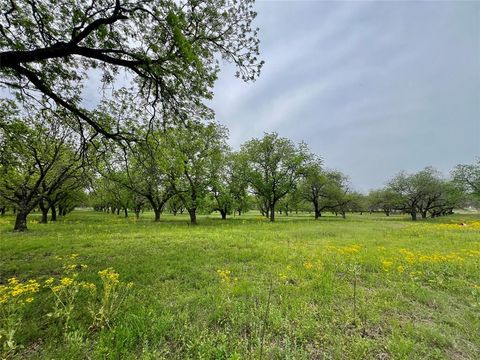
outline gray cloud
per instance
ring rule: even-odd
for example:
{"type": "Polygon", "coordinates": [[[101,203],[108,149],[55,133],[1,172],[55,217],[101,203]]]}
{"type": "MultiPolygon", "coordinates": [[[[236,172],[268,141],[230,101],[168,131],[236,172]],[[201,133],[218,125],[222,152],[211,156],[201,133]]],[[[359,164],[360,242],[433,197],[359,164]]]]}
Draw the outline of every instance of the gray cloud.
{"type": "Polygon", "coordinates": [[[276,131],[295,140],[305,140],[315,152],[323,156],[328,167],[338,168],[350,175],[356,188],[363,190],[383,185],[393,174],[403,169],[411,172],[431,164],[446,173],[457,163],[473,161],[480,153],[480,2],[346,2],[272,2],[257,2],[257,23],[261,30],[262,55],[266,63],[260,79],[253,84],[246,84],[234,78],[232,67],[226,64],[215,89],[215,98],[211,104],[219,121],[230,127],[231,143],[235,148],[249,138],[262,136],[263,132],[276,131]]]}

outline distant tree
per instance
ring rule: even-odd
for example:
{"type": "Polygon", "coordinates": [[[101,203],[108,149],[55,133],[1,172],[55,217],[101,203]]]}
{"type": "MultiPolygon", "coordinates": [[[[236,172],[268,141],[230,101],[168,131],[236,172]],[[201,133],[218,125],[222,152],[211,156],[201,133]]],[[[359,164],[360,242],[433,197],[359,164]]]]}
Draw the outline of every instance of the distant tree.
{"type": "Polygon", "coordinates": [[[417,220],[417,215],[419,204],[423,198],[423,193],[421,184],[418,176],[410,175],[404,172],[402,172],[397,175],[388,183],[387,188],[390,191],[394,192],[399,198],[399,209],[411,215],[413,221],[417,220]]]}
{"type": "Polygon", "coordinates": [[[328,210],[339,212],[344,216],[351,199],[347,196],[349,191],[348,184],[348,178],[339,171],[322,169],[322,160],[316,157],[313,161],[310,161],[305,170],[305,175],[300,185],[300,189],[304,200],[312,204],[314,212],[315,219],[321,218],[323,211],[328,210]]]}
{"type": "Polygon", "coordinates": [[[204,124],[197,122],[192,122],[186,128],[180,127],[170,130],[167,136],[170,142],[170,146],[175,152],[175,157],[181,169],[179,173],[179,177],[176,183],[176,193],[182,200],[190,216],[190,220],[191,224],[197,224],[196,211],[200,208],[208,192],[209,188],[215,187],[219,197],[220,193],[219,186],[222,184],[217,176],[212,177],[212,173],[220,171],[224,160],[225,153],[228,149],[226,142],[228,135],[226,128],[214,122],[204,124]]]}
{"type": "Polygon", "coordinates": [[[175,217],[178,213],[183,214],[185,207],[183,200],[178,195],[174,195],[168,200],[167,204],[167,208],[175,217]]]}
{"type": "Polygon", "coordinates": [[[426,218],[429,214],[433,214],[437,215],[452,211],[454,207],[459,204],[460,198],[458,192],[452,184],[443,179],[438,171],[430,167],[426,168],[414,174],[408,174],[403,172],[394,177],[389,183],[387,187],[388,191],[392,191],[398,196],[399,202],[399,209],[411,215],[413,221],[417,220],[417,214],[420,213],[422,218],[426,218]]]}
{"type": "Polygon", "coordinates": [[[74,172],[61,184],[57,187],[49,187],[48,182],[42,182],[41,186],[42,192],[42,197],[39,202],[39,207],[42,213],[41,223],[48,223],[48,212],[51,211],[51,221],[57,221],[57,208],[58,206],[60,215],[63,215],[63,210],[69,206],[61,206],[67,203],[73,206],[79,203],[75,201],[82,199],[84,190],[87,186],[86,179],[86,169],[82,169],[82,171],[74,172]]]}
{"type": "Polygon", "coordinates": [[[297,146],[289,139],[280,137],[275,133],[266,134],[262,139],[252,139],[241,146],[241,158],[243,162],[243,170],[244,178],[254,193],[259,198],[260,204],[265,205],[265,212],[269,212],[270,221],[275,221],[275,208],[278,202],[294,189],[302,175],[304,166],[309,157],[311,156],[305,144],[301,143],[297,146]]]}
{"type": "MultiPolygon", "coordinates": [[[[107,189],[110,194],[112,202],[117,211],[117,216],[122,210],[126,219],[128,216],[128,209],[133,207],[133,201],[134,195],[132,191],[127,186],[123,185],[123,181],[107,181],[107,189]]],[[[118,178],[122,175],[117,174],[118,178]]]]}
{"type": "MultiPolygon", "coordinates": [[[[88,203],[87,202],[87,196],[83,188],[78,187],[68,192],[66,196],[64,196],[59,200],[58,205],[58,214],[63,217],[75,209],[76,206],[88,203]]],[[[53,210],[55,207],[50,208],[53,210]]]]}
{"type": "Polygon", "coordinates": [[[278,208],[282,213],[283,211],[287,217],[292,212],[298,212],[298,210],[303,209],[304,205],[304,200],[301,192],[298,186],[288,194],[279,202],[278,208]]]}
{"type": "MultiPolygon", "coordinates": [[[[213,85],[219,71],[219,60],[223,59],[235,64],[237,68],[237,76],[245,80],[252,80],[258,76],[262,63],[257,59],[259,42],[256,29],[252,28],[252,22],[256,15],[252,8],[252,0],[230,1],[219,0],[205,1],[190,0],[170,1],[154,0],[150,1],[136,0],[74,1],[32,0],[28,1],[2,1],[0,7],[0,80],[24,100],[34,102],[40,99],[39,93],[48,101],[66,109],[74,115],[79,133],[93,137],[99,134],[111,139],[130,139],[131,127],[121,123],[105,123],[102,114],[84,108],[83,87],[90,79],[93,70],[100,71],[103,89],[114,84],[120,74],[125,74],[133,80],[131,94],[142,102],[167,114],[176,114],[178,119],[184,119],[192,109],[202,108],[205,114],[209,112],[201,101],[211,98],[213,85]]],[[[65,120],[64,125],[72,123],[65,120]]]]}
{"type": "Polygon", "coordinates": [[[480,159],[474,164],[464,165],[460,164],[455,167],[452,172],[453,178],[456,183],[463,187],[464,191],[480,199],[480,159]]]}
{"type": "MultiPolygon", "coordinates": [[[[181,167],[174,155],[166,135],[163,131],[155,131],[151,133],[144,133],[141,140],[134,143],[127,148],[119,147],[115,144],[108,144],[107,146],[113,147],[112,152],[105,151],[106,156],[100,169],[104,177],[121,185],[132,193],[129,198],[131,203],[136,197],[132,195],[134,194],[140,197],[144,197],[153,210],[155,215],[155,221],[160,221],[160,217],[166,206],[168,200],[176,194],[175,186],[175,182],[178,178],[181,167]]],[[[142,204],[137,198],[136,202],[137,206],[142,204]]]]}
{"type": "Polygon", "coordinates": [[[0,196],[0,216],[1,216],[5,215],[7,208],[8,204],[6,200],[1,198],[0,196]]]}
{"type": "Polygon", "coordinates": [[[329,190],[327,198],[328,209],[336,213],[340,213],[344,219],[346,216],[346,212],[350,209],[352,205],[356,203],[359,195],[350,191],[349,178],[345,175],[339,171],[334,170],[327,172],[330,182],[329,190]]]}
{"type": "Polygon", "coordinates": [[[313,205],[315,219],[321,218],[321,212],[328,206],[321,206],[320,202],[322,198],[326,198],[328,195],[328,187],[330,183],[329,179],[322,168],[322,160],[319,158],[315,158],[307,165],[304,171],[305,174],[300,186],[302,197],[313,205]]]}
{"type": "Polygon", "coordinates": [[[400,202],[399,196],[395,192],[390,189],[381,189],[377,190],[373,190],[368,194],[367,199],[367,206],[370,211],[374,211],[379,209],[384,212],[386,216],[390,216],[391,212],[395,210],[399,206],[400,202]]]}
{"type": "Polygon", "coordinates": [[[110,212],[111,207],[113,207],[113,203],[111,195],[109,191],[108,179],[101,176],[97,174],[97,176],[93,176],[88,187],[88,191],[89,204],[93,207],[95,211],[99,211],[110,212]]]}
{"type": "Polygon", "coordinates": [[[228,161],[228,154],[226,153],[221,154],[217,160],[213,162],[210,168],[209,181],[208,188],[209,192],[207,196],[208,207],[210,210],[217,211],[220,213],[222,220],[225,220],[228,214],[231,214],[234,206],[234,199],[230,191],[230,186],[232,183],[232,179],[228,161]]]}
{"type": "Polygon", "coordinates": [[[428,210],[429,214],[432,218],[435,217],[452,214],[454,209],[464,206],[466,200],[466,196],[462,188],[454,181],[443,181],[441,185],[441,194],[432,205],[428,210]]]}
{"type": "Polygon", "coordinates": [[[141,213],[145,207],[147,201],[145,197],[135,192],[131,192],[131,202],[133,210],[135,214],[136,219],[139,219],[141,213]]]}
{"type": "Polygon", "coordinates": [[[206,204],[209,211],[218,211],[224,221],[229,214],[234,212],[241,213],[248,210],[247,197],[247,183],[241,177],[239,171],[238,154],[226,151],[210,165],[210,169],[207,200],[206,204]]]}
{"type": "Polygon", "coordinates": [[[239,153],[230,153],[227,159],[228,188],[228,192],[232,198],[233,204],[233,209],[239,216],[243,213],[247,212],[252,206],[252,201],[248,194],[248,182],[245,180],[243,168],[243,164],[239,153]]]}
{"type": "Polygon", "coordinates": [[[347,208],[352,212],[357,212],[361,214],[367,209],[367,203],[366,196],[361,193],[357,192],[352,192],[350,193],[349,194],[349,200],[347,204],[347,208]]]}

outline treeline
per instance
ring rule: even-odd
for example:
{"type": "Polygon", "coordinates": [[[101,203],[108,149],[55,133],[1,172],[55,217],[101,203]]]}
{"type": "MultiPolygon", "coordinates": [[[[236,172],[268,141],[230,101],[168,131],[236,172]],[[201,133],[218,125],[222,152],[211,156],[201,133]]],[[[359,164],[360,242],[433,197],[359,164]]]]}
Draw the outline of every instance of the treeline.
{"type": "Polygon", "coordinates": [[[149,128],[136,135],[139,140],[125,144],[107,141],[91,141],[87,143],[78,138],[78,133],[63,125],[66,115],[47,111],[22,119],[13,103],[3,103],[0,125],[0,214],[11,208],[16,216],[14,230],[19,231],[27,230],[27,215],[38,209],[42,214],[41,222],[55,221],[57,214],[64,215],[80,204],[92,206],[95,210],[127,215],[132,211],[137,217],[146,209],[154,211],[154,221],[159,221],[163,212],[188,213],[192,224],[196,224],[198,213],[218,212],[223,220],[233,214],[240,214],[255,208],[273,222],[277,213],[308,211],[317,219],[327,211],[345,217],[347,212],[382,211],[388,216],[393,212],[409,214],[413,220],[450,214],[456,208],[474,204],[479,195],[480,163],[472,165],[459,165],[453,170],[451,179],[445,179],[434,168],[427,168],[414,174],[399,173],[382,189],[372,191],[366,195],[353,191],[346,175],[338,171],[324,168],[322,159],[310,151],[305,143],[297,144],[274,133],[265,134],[263,138],[249,140],[242,145],[239,151],[232,151],[227,144],[228,130],[217,123],[191,121],[182,126],[154,129],[149,128]]]}
{"type": "Polygon", "coordinates": [[[383,211],[388,216],[392,213],[409,214],[412,219],[441,216],[453,213],[453,209],[469,206],[478,207],[480,174],[480,162],[472,165],[459,165],[453,170],[451,179],[446,179],[435,169],[428,167],[414,174],[400,173],[390,180],[384,188],[375,190],[366,195],[352,190],[348,177],[339,171],[324,168],[322,158],[311,152],[305,143],[296,144],[289,139],[280,137],[275,133],[266,133],[262,139],[252,139],[244,143],[238,151],[233,151],[227,146],[228,132],[226,128],[214,122],[208,124],[193,123],[186,127],[179,127],[146,134],[147,141],[137,143],[127,149],[116,144],[103,151],[105,156],[93,181],[89,196],[91,204],[96,210],[128,215],[128,210],[133,210],[137,217],[146,208],[154,210],[155,221],[159,221],[162,213],[168,211],[174,214],[188,212],[192,224],[196,224],[197,212],[210,214],[216,210],[223,219],[232,214],[241,214],[252,209],[260,211],[262,215],[275,222],[275,213],[310,212],[317,220],[326,211],[345,217],[347,212],[370,212],[383,211]]]}
{"type": "Polygon", "coordinates": [[[133,210],[137,217],[144,208],[152,209],[155,215],[155,221],[159,221],[162,213],[167,210],[175,214],[185,212],[189,214],[191,223],[196,225],[198,212],[207,213],[217,211],[223,220],[233,214],[241,214],[252,209],[257,209],[271,221],[275,221],[275,214],[279,212],[304,211],[308,208],[315,210],[315,217],[319,217],[323,211],[332,211],[344,215],[349,210],[358,194],[351,192],[347,176],[337,171],[323,169],[321,158],[310,152],[305,143],[296,144],[289,139],[280,137],[275,133],[266,134],[260,139],[252,139],[243,144],[238,152],[233,151],[227,146],[228,134],[227,129],[216,123],[193,123],[186,127],[170,129],[148,134],[148,141],[137,143],[127,149],[115,144],[103,151],[104,157],[94,178],[89,196],[93,208],[100,211],[128,214],[129,210],[133,210]]]}

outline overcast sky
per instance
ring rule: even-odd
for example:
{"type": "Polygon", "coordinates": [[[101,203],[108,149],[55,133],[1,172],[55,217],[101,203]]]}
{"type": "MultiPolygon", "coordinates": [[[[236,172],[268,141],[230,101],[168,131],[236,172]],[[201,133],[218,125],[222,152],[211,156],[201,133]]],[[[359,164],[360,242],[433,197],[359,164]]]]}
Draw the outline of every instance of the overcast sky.
{"type": "Polygon", "coordinates": [[[401,170],[416,171],[430,164],[446,174],[456,164],[473,162],[480,154],[480,2],[370,2],[258,1],[256,7],[258,14],[256,24],[260,28],[261,52],[266,64],[257,82],[246,84],[233,76],[233,67],[225,65],[215,88],[215,97],[212,104],[217,120],[229,127],[232,147],[236,148],[251,137],[261,137],[263,133],[275,131],[296,141],[305,140],[314,152],[322,156],[327,167],[340,169],[350,176],[354,187],[362,191],[381,186],[393,175],[401,170]]]}

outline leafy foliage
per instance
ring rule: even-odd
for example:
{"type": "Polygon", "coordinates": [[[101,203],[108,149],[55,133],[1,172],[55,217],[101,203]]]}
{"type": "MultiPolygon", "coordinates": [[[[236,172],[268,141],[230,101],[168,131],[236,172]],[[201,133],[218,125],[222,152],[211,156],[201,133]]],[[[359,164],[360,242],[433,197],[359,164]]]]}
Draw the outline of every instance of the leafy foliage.
{"type": "Polygon", "coordinates": [[[219,59],[236,64],[238,77],[246,81],[253,80],[258,76],[263,63],[257,59],[260,47],[256,29],[251,26],[255,15],[252,0],[232,1],[223,0],[207,1],[190,0],[174,1],[113,0],[85,1],[32,0],[28,1],[8,1],[0,3],[0,81],[14,91],[24,103],[53,103],[75,115],[72,126],[87,139],[95,138],[99,134],[112,139],[129,141],[132,137],[130,124],[118,121],[111,123],[112,118],[102,112],[89,110],[85,106],[82,92],[86,83],[92,81],[93,76],[100,75],[103,90],[116,83],[120,74],[132,81],[125,90],[135,102],[151,108],[152,116],[160,116],[164,121],[174,119],[181,120],[200,113],[211,116],[211,111],[202,103],[212,97],[212,89],[219,70],[219,59]]]}

